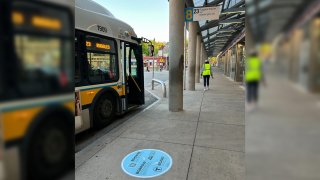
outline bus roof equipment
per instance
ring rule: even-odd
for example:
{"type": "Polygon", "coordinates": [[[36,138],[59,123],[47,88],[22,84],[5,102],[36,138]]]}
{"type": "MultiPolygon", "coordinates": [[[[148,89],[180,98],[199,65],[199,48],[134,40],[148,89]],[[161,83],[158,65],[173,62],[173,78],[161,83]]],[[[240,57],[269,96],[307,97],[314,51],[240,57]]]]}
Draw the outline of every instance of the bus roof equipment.
{"type": "Polygon", "coordinates": [[[75,24],[76,28],[84,31],[88,31],[97,34],[114,38],[133,43],[137,43],[137,40],[135,40],[137,36],[134,31],[133,28],[124,22],[116,18],[105,8],[99,4],[91,0],[75,0],[75,14],[77,18],[75,20],[75,24]]]}

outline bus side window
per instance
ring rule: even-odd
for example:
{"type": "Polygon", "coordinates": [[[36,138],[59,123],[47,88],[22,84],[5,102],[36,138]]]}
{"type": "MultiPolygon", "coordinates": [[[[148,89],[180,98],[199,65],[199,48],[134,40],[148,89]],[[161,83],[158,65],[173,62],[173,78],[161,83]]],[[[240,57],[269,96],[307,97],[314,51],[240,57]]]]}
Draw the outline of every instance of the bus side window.
{"type": "Polygon", "coordinates": [[[119,70],[116,51],[115,50],[115,41],[100,38],[92,36],[87,36],[86,38],[87,54],[87,59],[89,66],[88,70],[89,68],[88,77],[92,84],[96,84],[110,82],[115,82],[118,80],[119,76],[118,72],[119,70]]]}
{"type": "Polygon", "coordinates": [[[126,67],[125,64],[126,61],[125,52],[126,47],[124,42],[121,42],[121,47],[120,45],[121,53],[121,59],[122,75],[122,81],[125,82],[126,75],[125,70],[126,67]]]}
{"type": "Polygon", "coordinates": [[[125,46],[125,59],[126,67],[126,71],[125,71],[127,79],[128,79],[129,74],[131,74],[130,69],[130,60],[129,62],[130,58],[130,46],[131,45],[127,44],[125,46]]]}
{"type": "Polygon", "coordinates": [[[19,71],[21,72],[18,74],[19,80],[18,86],[22,89],[24,93],[31,95],[40,94],[43,92],[49,92],[53,89],[60,88],[59,80],[59,76],[62,70],[62,54],[59,50],[62,48],[63,44],[59,38],[47,38],[39,37],[24,35],[15,35],[14,39],[16,54],[19,60],[21,65],[19,71]]]}
{"type": "Polygon", "coordinates": [[[135,50],[131,49],[131,55],[130,64],[131,62],[130,66],[131,64],[130,69],[131,75],[135,77],[137,76],[137,62],[134,51],[135,50]]]}
{"type": "Polygon", "coordinates": [[[81,82],[81,72],[79,58],[79,48],[78,37],[75,37],[75,83],[77,83],[81,82]]]}

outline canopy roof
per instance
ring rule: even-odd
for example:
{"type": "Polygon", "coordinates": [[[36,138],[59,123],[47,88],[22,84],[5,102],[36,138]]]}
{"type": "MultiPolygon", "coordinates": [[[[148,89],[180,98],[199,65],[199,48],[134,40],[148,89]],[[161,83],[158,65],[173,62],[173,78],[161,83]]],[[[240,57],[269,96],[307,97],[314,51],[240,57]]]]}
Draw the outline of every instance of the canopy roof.
{"type": "Polygon", "coordinates": [[[246,10],[248,21],[247,27],[256,42],[271,41],[276,35],[285,30],[293,23],[294,19],[298,17],[302,12],[304,8],[314,1],[318,0],[246,0],[247,12],[246,10]]]}
{"type": "MultiPolygon", "coordinates": [[[[233,40],[237,37],[242,33],[245,26],[245,0],[192,0],[194,7],[211,6],[221,6],[221,12],[220,16],[218,20],[206,21],[199,21],[199,33],[201,33],[203,42],[204,42],[205,46],[208,56],[215,56],[226,49],[231,43],[232,45],[233,40]]],[[[188,6],[192,3],[187,3],[188,6]]]]}

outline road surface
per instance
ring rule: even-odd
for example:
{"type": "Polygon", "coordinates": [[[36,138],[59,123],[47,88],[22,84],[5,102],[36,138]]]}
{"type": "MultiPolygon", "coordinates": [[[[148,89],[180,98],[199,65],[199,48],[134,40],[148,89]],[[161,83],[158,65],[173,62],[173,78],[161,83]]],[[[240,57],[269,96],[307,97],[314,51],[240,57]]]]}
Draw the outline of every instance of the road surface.
{"type": "MultiPolygon", "coordinates": [[[[140,112],[147,107],[157,100],[156,98],[147,91],[145,91],[145,105],[142,106],[134,109],[130,111],[124,115],[116,118],[116,119],[113,123],[102,129],[98,130],[91,129],[77,135],[76,136],[76,144],[75,151],[78,152],[80,151],[87,146],[110,131],[114,128],[125,122],[125,121],[129,119],[136,114],[140,112]]],[[[169,78],[169,72],[167,71],[155,71],[155,79],[158,79],[163,81],[167,81],[169,78]]],[[[144,76],[145,88],[147,89],[151,87],[152,73],[153,72],[145,72],[144,76]]],[[[157,83],[156,86],[158,85],[157,83]]]]}
{"type": "MultiPolygon", "coordinates": [[[[166,81],[169,79],[169,71],[163,70],[164,71],[159,72],[161,71],[155,71],[154,74],[154,78],[159,80],[166,81]]],[[[144,81],[145,87],[151,87],[152,73],[152,71],[148,72],[145,72],[144,75],[144,81]]]]}

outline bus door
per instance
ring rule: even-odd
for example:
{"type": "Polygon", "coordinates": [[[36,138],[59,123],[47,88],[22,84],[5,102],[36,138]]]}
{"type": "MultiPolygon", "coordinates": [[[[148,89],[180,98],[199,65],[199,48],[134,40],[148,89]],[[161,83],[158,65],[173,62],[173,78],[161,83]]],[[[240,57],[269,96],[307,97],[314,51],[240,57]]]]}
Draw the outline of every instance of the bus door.
{"type": "Polygon", "coordinates": [[[126,43],[125,46],[124,50],[124,54],[125,76],[126,92],[127,102],[129,106],[129,107],[133,105],[140,105],[144,104],[144,79],[143,66],[142,49],[141,45],[126,43]]]}

